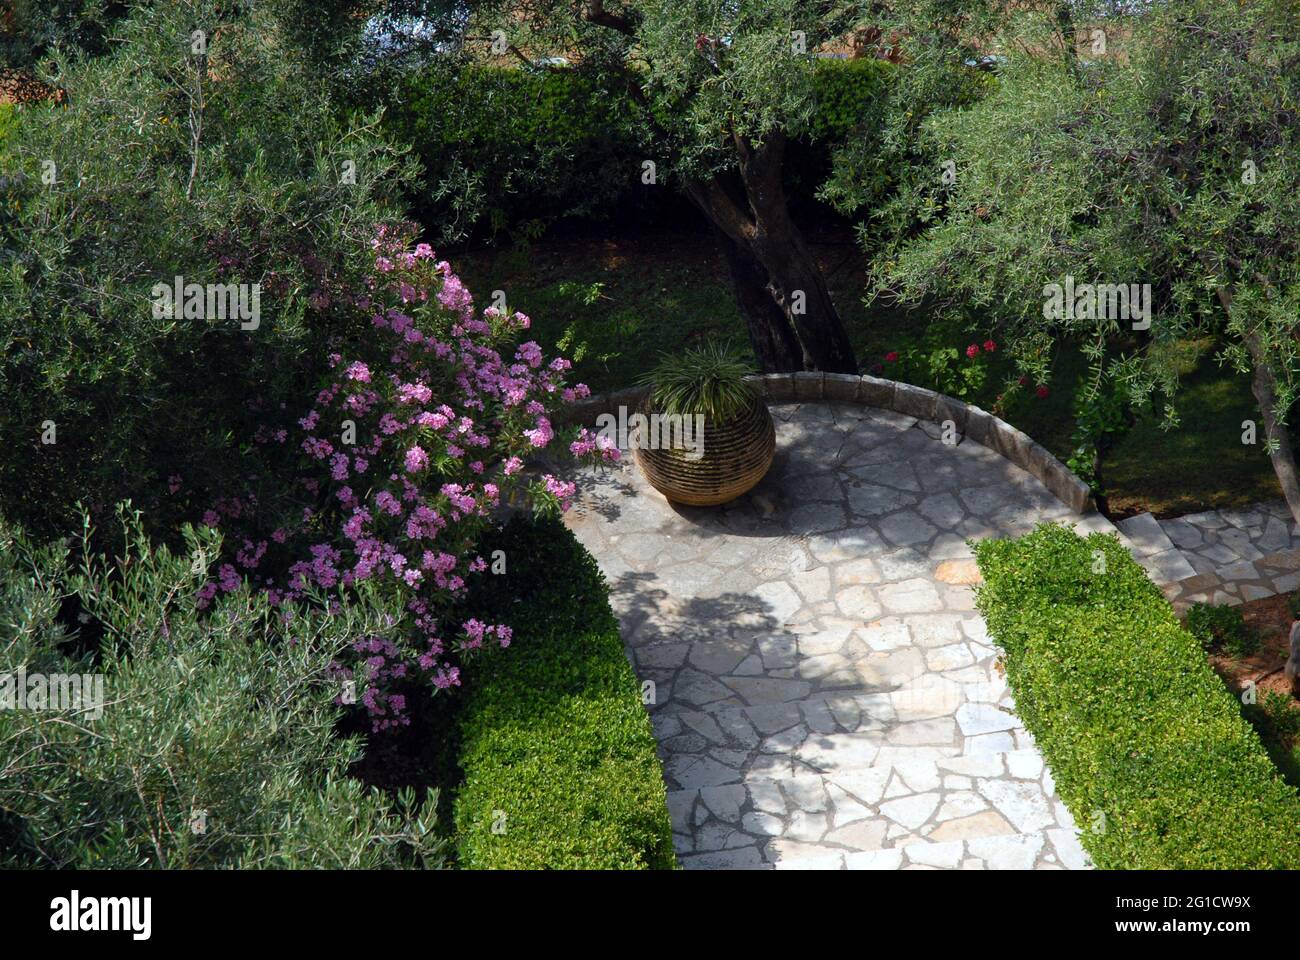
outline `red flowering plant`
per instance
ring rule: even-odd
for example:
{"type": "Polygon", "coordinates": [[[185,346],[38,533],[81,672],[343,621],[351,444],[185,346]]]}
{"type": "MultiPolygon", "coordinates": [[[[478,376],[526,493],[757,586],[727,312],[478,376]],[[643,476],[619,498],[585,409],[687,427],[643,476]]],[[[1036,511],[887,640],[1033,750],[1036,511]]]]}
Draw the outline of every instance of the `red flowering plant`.
{"type": "MultiPolygon", "coordinates": [[[[390,637],[358,638],[353,663],[336,665],[339,680],[349,680],[377,730],[406,723],[404,690],[419,682],[438,690],[460,685],[459,659],[489,645],[508,646],[512,635],[509,625],[448,618],[466,592],[466,578],[484,573],[490,564],[473,547],[503,504],[531,505],[537,511],[565,511],[576,488],[550,474],[529,477],[524,461],[556,439],[551,417],[560,404],[589,395],[585,385],[566,386],[567,359],[547,360],[532,340],[515,347],[510,360],[500,352],[531,324],[526,314],[489,308],[476,312],[470,292],[425,243],[411,247],[409,233],[381,226],[373,242],[375,259],[367,290],[352,302],[369,313],[375,335],[346,357],[336,352],[329,357],[332,372],[291,435],[286,429],[264,431],[258,442],[295,445],[301,454],[300,499],[291,515],[281,505],[273,531],[258,518],[256,495],[221,501],[205,514],[205,523],[226,528],[228,541],[243,544],[200,593],[201,605],[250,576],[289,617],[295,606],[336,590],[377,589],[396,601],[402,613],[390,637]]],[[[619,453],[584,432],[569,447],[576,456],[609,460],[619,453]]]]}
{"type": "Polygon", "coordinates": [[[986,383],[988,374],[988,356],[996,352],[999,345],[992,339],[970,343],[963,347],[957,346],[964,337],[961,322],[936,318],[919,338],[906,338],[894,349],[884,355],[884,363],[879,365],[880,375],[927,387],[954,397],[967,398],[979,393],[986,383]]]}

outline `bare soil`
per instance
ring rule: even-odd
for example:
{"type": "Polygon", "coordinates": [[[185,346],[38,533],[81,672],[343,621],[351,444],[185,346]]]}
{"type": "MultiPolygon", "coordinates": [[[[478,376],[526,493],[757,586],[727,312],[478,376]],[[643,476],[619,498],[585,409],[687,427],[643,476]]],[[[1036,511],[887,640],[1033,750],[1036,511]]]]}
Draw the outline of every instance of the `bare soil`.
{"type": "Polygon", "coordinates": [[[1290,689],[1282,670],[1289,655],[1289,633],[1293,621],[1287,605],[1288,596],[1284,594],[1245,603],[1241,608],[1247,626],[1257,631],[1260,638],[1259,648],[1249,657],[1237,659],[1220,650],[1208,655],[1212,666],[1234,689],[1253,679],[1261,693],[1267,691],[1291,694],[1290,689]]]}

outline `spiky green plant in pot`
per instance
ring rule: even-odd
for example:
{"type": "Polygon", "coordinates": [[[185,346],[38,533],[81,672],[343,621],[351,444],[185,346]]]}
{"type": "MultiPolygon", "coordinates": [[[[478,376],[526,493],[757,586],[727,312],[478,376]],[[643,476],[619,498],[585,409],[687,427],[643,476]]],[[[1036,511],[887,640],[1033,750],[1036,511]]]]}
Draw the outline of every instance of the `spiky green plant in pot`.
{"type": "Polygon", "coordinates": [[[640,381],[649,389],[639,411],[648,419],[644,435],[632,438],[637,461],[650,484],[674,502],[698,506],[722,504],[742,495],[759,482],[770,468],[775,450],[774,423],[760,394],[746,377],[755,371],[726,344],[709,342],[676,355],[668,355],[640,381]]]}

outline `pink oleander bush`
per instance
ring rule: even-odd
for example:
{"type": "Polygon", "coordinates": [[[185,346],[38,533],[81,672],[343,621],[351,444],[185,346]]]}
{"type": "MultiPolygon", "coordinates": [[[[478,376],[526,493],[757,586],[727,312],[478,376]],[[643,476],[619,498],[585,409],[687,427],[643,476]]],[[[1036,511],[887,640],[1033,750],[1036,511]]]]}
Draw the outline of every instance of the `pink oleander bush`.
{"type": "MultiPolygon", "coordinates": [[[[590,395],[587,386],[565,384],[570,362],[560,356],[547,361],[536,341],[508,346],[530,327],[527,315],[490,308],[476,312],[470,292],[426,244],[411,245],[408,231],[381,226],[374,241],[374,272],[352,305],[369,313],[375,336],[349,352],[329,355],[331,373],[293,429],[266,427],[254,439],[259,445],[290,445],[300,451],[299,501],[274,504],[274,530],[254,492],[217,501],[204,515],[204,523],[222,530],[234,552],[200,591],[200,605],[235,589],[249,576],[289,618],[297,605],[368,584],[380,590],[401,613],[391,637],[358,637],[352,661],[335,666],[340,680],[351,679],[377,730],[407,723],[405,690],[417,682],[437,691],[460,685],[460,659],[490,645],[509,646],[513,632],[508,624],[450,616],[465,596],[468,577],[485,575],[490,563],[474,546],[507,504],[553,514],[567,509],[575,492],[574,483],[525,471],[525,461],[557,440],[551,416],[560,404],[590,395]]],[[[617,460],[617,447],[583,429],[569,445],[572,455],[591,460],[617,460]]]]}

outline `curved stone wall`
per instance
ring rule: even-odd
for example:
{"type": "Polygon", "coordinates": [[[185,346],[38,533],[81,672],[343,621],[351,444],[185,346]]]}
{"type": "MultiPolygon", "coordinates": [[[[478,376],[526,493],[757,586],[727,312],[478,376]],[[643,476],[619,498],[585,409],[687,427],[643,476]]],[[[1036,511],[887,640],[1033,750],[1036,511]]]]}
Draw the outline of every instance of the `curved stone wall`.
{"type": "MultiPolygon", "coordinates": [[[[875,377],[809,372],[785,374],[766,374],[747,378],[760,388],[769,403],[812,402],[855,403],[889,410],[939,424],[952,420],[958,434],[993,450],[1041,481],[1057,498],[1077,512],[1086,513],[1096,509],[1088,486],[1046,449],[1010,424],[974,405],[917,386],[875,377]]],[[[615,413],[620,406],[635,407],[645,394],[645,387],[635,387],[591,397],[565,409],[565,422],[590,424],[602,413],[615,413]]]]}

